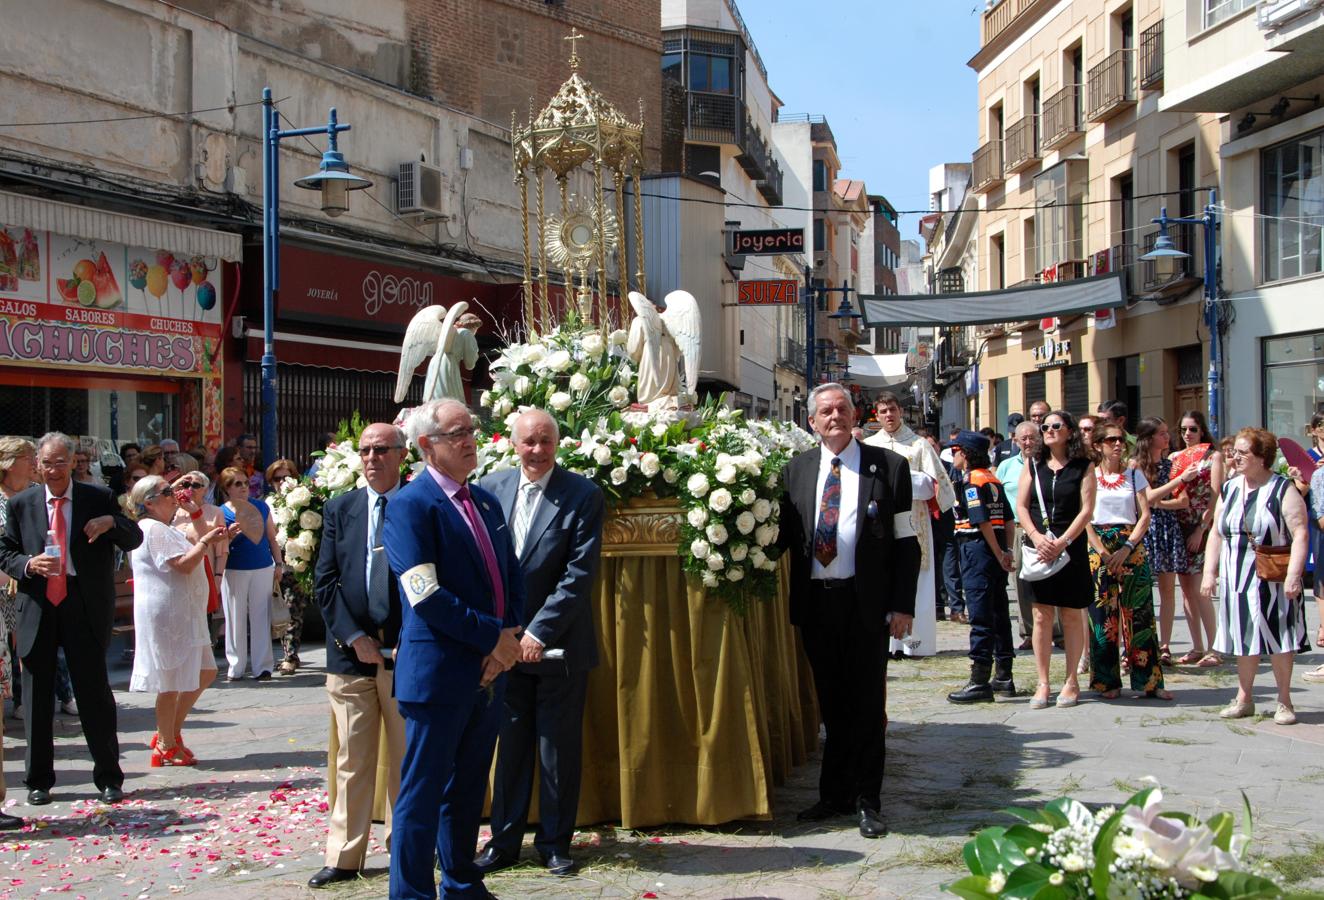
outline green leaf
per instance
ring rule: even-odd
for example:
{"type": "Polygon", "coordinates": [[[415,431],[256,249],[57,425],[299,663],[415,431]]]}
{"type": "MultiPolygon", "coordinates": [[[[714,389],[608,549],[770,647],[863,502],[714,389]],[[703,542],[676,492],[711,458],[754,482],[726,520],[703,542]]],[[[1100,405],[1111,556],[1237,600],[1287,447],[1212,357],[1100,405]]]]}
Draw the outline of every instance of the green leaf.
{"type": "Polygon", "coordinates": [[[1019,807],[1007,807],[999,811],[1029,824],[1039,824],[1052,825],[1052,820],[1040,809],[1034,809],[1019,807]]]}
{"type": "Polygon", "coordinates": [[[1253,815],[1250,802],[1245,792],[1241,791],[1243,803],[1242,826],[1242,833],[1246,837],[1248,845],[1252,837],[1253,827],[1253,815]]]}
{"type": "Polygon", "coordinates": [[[1041,852],[1047,843],[1047,835],[1026,825],[1018,824],[1007,829],[1004,835],[1004,841],[1014,843],[1021,851],[1024,856],[1031,847],[1041,852]]]}
{"type": "Polygon", "coordinates": [[[1271,880],[1248,872],[1232,871],[1220,872],[1216,881],[1203,886],[1201,891],[1205,896],[1219,900],[1250,900],[1250,898],[1277,898],[1283,895],[1282,889],[1271,880]]]}
{"type": "Polygon", "coordinates": [[[980,870],[976,874],[990,875],[997,870],[1002,863],[1001,840],[1005,830],[997,826],[984,829],[974,837],[974,850],[980,866],[980,870]]]}
{"type": "Polygon", "coordinates": [[[1220,850],[1230,851],[1230,844],[1234,829],[1234,817],[1229,813],[1225,811],[1212,816],[1205,824],[1214,834],[1214,843],[1220,850]]]}
{"type": "Polygon", "coordinates": [[[1066,893],[1062,887],[1050,884],[1049,879],[1056,871],[1037,863],[1029,863],[1018,868],[1009,875],[1002,896],[1013,898],[1037,898],[1037,900],[1054,900],[1067,897],[1066,893]]]}
{"type": "Polygon", "coordinates": [[[979,875],[970,875],[956,881],[942,885],[944,891],[969,900],[980,900],[996,896],[988,890],[986,877],[979,875]]]}
{"type": "Polygon", "coordinates": [[[1095,864],[1091,880],[1095,896],[1106,897],[1111,879],[1109,869],[1115,858],[1114,841],[1122,826],[1123,817],[1121,809],[1112,815],[1100,828],[1093,845],[1095,864]]]}
{"type": "Polygon", "coordinates": [[[977,876],[982,876],[986,874],[976,850],[976,839],[972,838],[963,845],[962,850],[962,855],[967,867],[971,873],[977,876]]]}
{"type": "Polygon", "coordinates": [[[1060,814],[1065,817],[1068,823],[1074,825],[1089,824],[1093,823],[1093,815],[1089,809],[1081,803],[1071,798],[1063,797],[1051,801],[1046,805],[1046,809],[1060,814]]]}

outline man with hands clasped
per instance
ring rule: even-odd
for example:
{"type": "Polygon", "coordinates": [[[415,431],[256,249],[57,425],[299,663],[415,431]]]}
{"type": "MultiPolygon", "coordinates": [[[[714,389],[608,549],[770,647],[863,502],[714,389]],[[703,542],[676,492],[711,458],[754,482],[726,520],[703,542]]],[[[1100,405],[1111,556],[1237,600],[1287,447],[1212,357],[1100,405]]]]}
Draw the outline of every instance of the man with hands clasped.
{"type": "Polygon", "coordinates": [[[395,671],[395,696],[405,723],[405,747],[399,795],[394,810],[390,897],[395,898],[436,898],[434,863],[439,855],[445,897],[487,897],[482,872],[474,862],[482,806],[501,716],[506,673],[521,656],[520,632],[525,595],[524,578],[498,500],[486,490],[465,483],[478,464],[475,431],[470,411],[457,400],[443,399],[425,403],[411,412],[405,429],[428,465],[387,506],[383,541],[392,571],[399,579],[402,621],[395,671]]]}

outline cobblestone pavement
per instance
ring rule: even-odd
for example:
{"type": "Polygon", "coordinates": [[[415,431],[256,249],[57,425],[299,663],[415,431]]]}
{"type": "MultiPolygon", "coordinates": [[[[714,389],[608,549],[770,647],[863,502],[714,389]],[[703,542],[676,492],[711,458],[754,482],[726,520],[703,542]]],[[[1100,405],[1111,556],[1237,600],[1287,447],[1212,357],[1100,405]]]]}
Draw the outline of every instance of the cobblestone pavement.
{"type": "MultiPolygon", "coordinates": [[[[965,707],[946,704],[944,694],[965,681],[964,627],[940,623],[940,654],[930,660],[895,662],[890,669],[888,753],[884,808],[893,832],[883,840],[865,841],[845,819],[810,828],[795,822],[794,812],[815,800],[817,760],[799,769],[776,794],[777,819],[708,829],[676,828],[634,833],[602,825],[581,831],[576,854],[584,866],[576,878],[544,876],[533,861],[488,879],[493,893],[506,898],[798,898],[934,896],[961,871],[960,846],[973,829],[1000,821],[997,810],[1009,805],[1037,803],[1065,793],[1093,803],[1117,802],[1152,775],[1162,784],[1172,806],[1204,815],[1238,807],[1244,789],[1257,815],[1255,850],[1303,886],[1324,887],[1324,730],[1324,689],[1302,683],[1298,673],[1324,661],[1319,651],[1299,659],[1294,695],[1301,724],[1282,728],[1265,716],[1228,723],[1216,715],[1235,690],[1233,668],[1181,668],[1168,676],[1175,703],[1135,699],[1100,702],[1087,693],[1077,709],[1029,710],[1026,690],[1034,683],[1032,660],[1019,656],[1014,670],[1023,694],[1016,699],[965,707]]],[[[113,809],[96,802],[76,717],[57,715],[57,782],[54,804],[38,809],[23,805],[21,722],[7,719],[4,749],[9,812],[29,818],[25,832],[0,834],[0,896],[18,898],[53,892],[78,897],[312,897],[305,880],[320,867],[326,820],[324,777],[327,710],[318,648],[304,648],[305,669],[289,679],[219,685],[204,695],[186,737],[202,763],[195,769],[149,769],[147,743],[153,729],[150,696],[126,693],[128,667],[115,667],[128,800],[113,809]]],[[[387,857],[379,844],[372,852],[366,879],[317,892],[331,899],[385,897],[387,857]]],[[[1271,679],[1266,666],[1259,679],[1259,709],[1272,713],[1271,679]]],[[[1062,656],[1056,655],[1054,682],[1060,685],[1062,656]]]]}

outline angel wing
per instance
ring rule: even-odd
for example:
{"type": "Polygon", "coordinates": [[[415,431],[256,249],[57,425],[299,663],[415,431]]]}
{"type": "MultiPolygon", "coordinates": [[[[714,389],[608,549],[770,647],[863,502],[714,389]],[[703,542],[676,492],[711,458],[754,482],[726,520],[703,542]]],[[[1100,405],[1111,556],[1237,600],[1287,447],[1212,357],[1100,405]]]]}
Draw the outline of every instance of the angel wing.
{"type": "Polygon", "coordinates": [[[636,315],[646,319],[650,319],[657,314],[655,308],[646,296],[636,291],[630,291],[628,294],[628,300],[636,315]]]}
{"type": "Polygon", "coordinates": [[[443,320],[448,313],[443,305],[426,306],[413,316],[407,328],[401,350],[401,357],[394,397],[396,403],[404,402],[415,371],[420,364],[434,354],[438,348],[438,341],[442,333],[443,320]]]}
{"type": "Polygon", "coordinates": [[[460,301],[451,306],[447,312],[437,332],[435,347],[435,365],[429,366],[424,386],[423,397],[428,398],[434,397],[436,387],[444,366],[451,362],[447,357],[454,343],[457,329],[456,323],[461,315],[468,309],[468,302],[460,301]]]}
{"type": "Polygon", "coordinates": [[[676,342],[681,353],[687,394],[696,394],[698,385],[702,332],[701,314],[696,300],[691,293],[676,289],[665,296],[665,308],[661,314],[668,331],[676,342]]]}

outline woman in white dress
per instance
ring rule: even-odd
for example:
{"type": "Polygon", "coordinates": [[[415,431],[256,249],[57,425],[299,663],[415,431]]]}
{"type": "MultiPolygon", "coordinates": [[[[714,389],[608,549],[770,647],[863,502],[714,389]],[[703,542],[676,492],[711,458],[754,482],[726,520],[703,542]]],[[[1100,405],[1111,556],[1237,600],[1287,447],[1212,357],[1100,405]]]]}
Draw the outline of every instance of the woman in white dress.
{"type": "Polygon", "coordinates": [[[1213,516],[1214,527],[1208,539],[1201,591],[1207,597],[1216,597],[1217,627],[1214,650],[1236,657],[1239,688],[1235,700],[1219,713],[1224,719],[1254,716],[1253,685],[1261,654],[1269,656],[1279,696],[1274,721],[1281,725],[1295,724],[1296,718],[1290,696],[1291,674],[1295,650],[1304,634],[1303,579],[1309,540],[1305,502],[1290,481],[1270,471],[1277,453],[1277,440],[1269,431],[1246,427],[1238,433],[1226,459],[1232,476],[1224,483],[1213,516]],[[1279,580],[1261,577],[1257,567],[1256,545],[1262,548],[1291,548],[1284,576],[1279,580]]]}
{"type": "Polygon", "coordinates": [[[135,659],[129,690],[156,693],[157,732],[152,741],[151,767],[196,764],[195,756],[182,744],[182,723],[204,689],[213,682],[217,673],[206,622],[208,588],[203,560],[213,546],[230,538],[224,526],[208,529],[195,544],[171,524],[180,505],[165,479],[152,474],[136,482],[128,497],[145,539],[131,555],[134,584],[135,659]]]}

